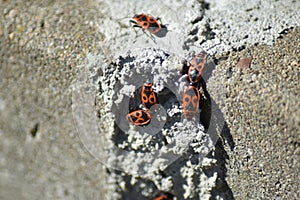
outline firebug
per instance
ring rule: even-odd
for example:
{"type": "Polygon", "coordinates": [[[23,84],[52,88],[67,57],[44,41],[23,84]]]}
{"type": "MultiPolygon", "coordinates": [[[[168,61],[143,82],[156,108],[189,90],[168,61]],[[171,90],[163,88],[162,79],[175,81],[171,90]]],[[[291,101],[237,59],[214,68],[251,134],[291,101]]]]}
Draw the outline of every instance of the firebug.
{"type": "Polygon", "coordinates": [[[198,54],[194,56],[194,57],[190,63],[190,67],[188,71],[188,76],[189,80],[192,84],[194,83],[198,83],[203,76],[204,71],[204,67],[206,63],[207,54],[203,51],[198,54]]]}
{"type": "Polygon", "coordinates": [[[143,87],[142,88],[142,94],[141,92],[142,100],[142,104],[146,107],[144,108],[150,109],[151,106],[158,103],[157,99],[157,95],[156,94],[153,90],[153,84],[151,83],[144,83],[143,87]]]}
{"type": "Polygon", "coordinates": [[[183,113],[186,119],[190,120],[191,119],[195,117],[198,111],[200,102],[200,94],[198,88],[190,85],[185,90],[183,96],[183,113]]]}
{"type": "Polygon", "coordinates": [[[133,27],[138,27],[148,31],[152,34],[158,37],[165,37],[168,31],[166,26],[159,22],[160,18],[155,18],[150,15],[149,15],[142,13],[143,14],[138,14],[134,15],[133,20],[130,20],[130,22],[134,24],[133,27]]]}
{"type": "Polygon", "coordinates": [[[162,194],[161,194],[153,199],[154,200],[173,200],[173,196],[174,197],[172,194],[168,193],[164,193],[162,194]]]}
{"type": "Polygon", "coordinates": [[[128,121],[132,124],[134,125],[143,126],[149,124],[151,120],[151,116],[150,115],[149,110],[137,110],[130,112],[127,116],[128,121]]]}

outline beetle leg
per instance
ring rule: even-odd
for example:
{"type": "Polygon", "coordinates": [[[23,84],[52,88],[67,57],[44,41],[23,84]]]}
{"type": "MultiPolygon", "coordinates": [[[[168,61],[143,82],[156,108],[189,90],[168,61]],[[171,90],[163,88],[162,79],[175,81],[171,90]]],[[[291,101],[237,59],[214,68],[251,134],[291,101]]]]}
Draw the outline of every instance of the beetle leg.
{"type": "Polygon", "coordinates": [[[130,20],[130,23],[137,24],[137,22],[133,20],[130,20]]]}

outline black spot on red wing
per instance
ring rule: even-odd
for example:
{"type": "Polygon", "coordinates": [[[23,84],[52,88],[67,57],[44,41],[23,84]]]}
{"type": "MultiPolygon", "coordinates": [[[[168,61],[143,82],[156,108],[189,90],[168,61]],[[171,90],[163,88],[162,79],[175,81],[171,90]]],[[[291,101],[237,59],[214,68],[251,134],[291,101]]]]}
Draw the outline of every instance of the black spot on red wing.
{"type": "Polygon", "coordinates": [[[140,119],[135,122],[139,123],[144,123],[146,121],[144,119],[140,119]]]}
{"type": "Polygon", "coordinates": [[[143,101],[147,101],[147,96],[143,95],[142,99],[143,97],[143,101]]]}
{"type": "Polygon", "coordinates": [[[189,97],[185,97],[184,101],[185,99],[185,102],[189,102],[190,100],[190,98],[189,97]]]}
{"type": "Polygon", "coordinates": [[[203,66],[205,65],[198,65],[197,68],[200,73],[203,69],[205,67],[203,66]]]}
{"type": "Polygon", "coordinates": [[[141,25],[145,27],[148,26],[148,22],[145,22],[141,25]]]}
{"type": "Polygon", "coordinates": [[[155,97],[154,99],[153,97],[149,99],[151,103],[155,103],[155,97]]]}
{"type": "Polygon", "coordinates": [[[140,117],[140,112],[137,112],[135,113],[136,117],[140,117]]]}
{"type": "Polygon", "coordinates": [[[155,19],[151,18],[149,18],[149,21],[152,23],[156,21],[155,19]]]}
{"type": "Polygon", "coordinates": [[[137,21],[141,20],[139,18],[143,15],[137,14],[133,17],[136,21],[137,21]]]}
{"type": "Polygon", "coordinates": [[[134,116],[130,116],[131,120],[134,122],[138,119],[134,116]]]}
{"type": "Polygon", "coordinates": [[[150,23],[149,28],[153,28],[158,29],[159,27],[159,25],[158,24],[154,22],[155,23],[150,23]]]}
{"type": "Polygon", "coordinates": [[[140,18],[139,21],[147,21],[147,17],[145,16],[144,16],[140,18]]]}

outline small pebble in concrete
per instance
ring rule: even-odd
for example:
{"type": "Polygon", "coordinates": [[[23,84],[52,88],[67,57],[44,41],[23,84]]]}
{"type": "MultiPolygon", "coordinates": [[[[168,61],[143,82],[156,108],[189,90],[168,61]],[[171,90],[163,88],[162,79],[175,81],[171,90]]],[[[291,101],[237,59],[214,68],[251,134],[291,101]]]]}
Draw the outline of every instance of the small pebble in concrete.
{"type": "Polygon", "coordinates": [[[243,70],[250,68],[252,60],[252,57],[246,57],[248,58],[244,58],[240,59],[238,63],[237,64],[238,67],[243,70]]]}

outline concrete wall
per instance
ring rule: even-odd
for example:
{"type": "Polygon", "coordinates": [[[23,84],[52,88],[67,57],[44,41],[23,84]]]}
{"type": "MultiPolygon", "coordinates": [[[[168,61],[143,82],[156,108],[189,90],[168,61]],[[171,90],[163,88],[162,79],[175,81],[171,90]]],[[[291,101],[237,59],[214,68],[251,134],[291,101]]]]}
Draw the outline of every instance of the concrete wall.
{"type": "MultiPolygon", "coordinates": [[[[149,199],[163,192],[171,193],[178,199],[296,199],[299,195],[299,122],[299,48],[300,40],[299,17],[300,1],[192,1],[91,1],[4,1],[0,2],[0,158],[0,199],[149,199]],[[111,165],[124,157],[109,148],[116,142],[148,149],[162,148],[164,140],[171,141],[184,131],[164,132],[154,138],[154,144],[143,137],[124,139],[123,134],[115,125],[109,113],[114,104],[109,97],[116,86],[113,81],[123,69],[113,69],[124,58],[132,56],[134,67],[143,61],[136,59],[141,57],[154,60],[153,56],[140,48],[162,49],[162,53],[157,56],[167,63],[172,73],[180,72],[182,59],[190,60],[192,51],[206,51],[209,56],[205,79],[208,95],[203,95],[202,122],[208,119],[214,136],[211,143],[201,143],[200,135],[206,137],[206,131],[183,137],[192,137],[197,140],[188,150],[168,164],[162,164],[159,158],[151,161],[153,165],[142,169],[155,169],[150,172],[138,173],[111,165]],[[143,13],[159,16],[168,29],[166,37],[158,37],[145,34],[141,29],[134,30],[129,22],[134,13],[143,13]],[[238,64],[240,60],[252,57],[251,65],[246,62],[238,64]],[[88,100],[82,98],[83,92],[90,91],[88,100]]],[[[136,169],[130,165],[145,159],[134,154],[116,165],[136,169]]],[[[167,105],[171,104],[171,93],[161,93],[167,105]]],[[[165,77],[166,81],[171,81],[170,74],[165,71],[158,78],[165,77]]],[[[174,151],[181,149],[176,145],[174,151]]],[[[182,136],[177,142],[184,141],[182,136]]],[[[130,152],[136,149],[125,149],[130,152]]]]}

